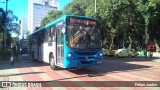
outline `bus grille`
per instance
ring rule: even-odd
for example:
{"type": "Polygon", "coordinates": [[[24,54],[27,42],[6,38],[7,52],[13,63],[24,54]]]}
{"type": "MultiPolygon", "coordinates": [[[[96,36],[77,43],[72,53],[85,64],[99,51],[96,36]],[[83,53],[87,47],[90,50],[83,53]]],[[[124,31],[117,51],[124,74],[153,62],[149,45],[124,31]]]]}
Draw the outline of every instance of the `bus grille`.
{"type": "Polygon", "coordinates": [[[84,57],[78,57],[78,59],[83,60],[87,59],[84,57]]]}
{"type": "Polygon", "coordinates": [[[75,52],[76,54],[81,55],[94,55],[98,52],[75,52]]]}
{"type": "Polygon", "coordinates": [[[81,64],[92,64],[94,62],[92,61],[80,61],[81,64]]]}
{"type": "MultiPolygon", "coordinates": [[[[82,60],[86,60],[86,58],[87,57],[78,57],[78,59],[82,60]]],[[[87,59],[95,59],[95,57],[88,57],[87,59]]]]}

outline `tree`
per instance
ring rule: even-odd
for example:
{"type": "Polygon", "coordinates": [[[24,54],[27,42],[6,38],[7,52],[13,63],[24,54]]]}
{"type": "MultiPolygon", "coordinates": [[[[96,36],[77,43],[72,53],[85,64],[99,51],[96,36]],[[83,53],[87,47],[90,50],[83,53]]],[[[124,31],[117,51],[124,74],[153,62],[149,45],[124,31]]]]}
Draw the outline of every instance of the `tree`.
{"type": "MultiPolygon", "coordinates": [[[[154,36],[155,39],[155,35],[158,36],[157,34],[160,34],[158,30],[159,28],[159,24],[158,26],[159,20],[159,7],[160,3],[158,0],[155,2],[152,0],[143,0],[145,1],[139,0],[117,0],[100,0],[98,1],[97,2],[97,9],[96,18],[103,20],[102,22],[101,20],[102,30],[103,30],[106,37],[105,38],[105,43],[108,43],[111,49],[113,42],[114,44],[124,42],[123,45],[123,46],[127,46],[130,50],[132,47],[133,41],[140,43],[141,46],[144,46],[143,41],[148,40],[147,37],[144,37],[144,33],[148,32],[150,36],[151,32],[150,31],[152,30],[152,34],[153,32],[153,28],[155,31],[157,33],[153,35],[150,37],[154,38],[152,37],[154,36]],[[129,22],[125,23],[125,21],[127,18],[129,22]],[[150,24],[151,20],[152,20],[152,25],[150,24]],[[153,21],[151,18],[155,18],[154,19],[153,21]],[[127,44],[128,42],[128,45],[125,45],[125,43],[127,44]],[[150,28],[152,28],[151,29],[147,29],[150,28]],[[156,31],[155,28],[157,29],[156,31]],[[154,24],[154,28],[153,26],[154,24]],[[145,32],[144,30],[145,28],[145,32]]],[[[85,15],[92,17],[94,17],[94,3],[93,3],[86,8],[86,13],[85,15]]]]}
{"type": "Polygon", "coordinates": [[[1,8],[0,9],[0,27],[1,29],[3,24],[4,25],[6,21],[6,15],[5,11],[1,8]]]}
{"type": "Polygon", "coordinates": [[[18,17],[15,15],[14,15],[13,11],[9,10],[7,11],[7,15],[5,11],[4,14],[5,12],[5,16],[2,17],[6,17],[5,22],[5,23],[0,22],[1,26],[0,24],[1,28],[1,30],[3,26],[3,31],[5,32],[2,32],[6,34],[5,37],[6,35],[5,39],[7,39],[4,41],[8,41],[5,43],[8,45],[10,45],[11,41],[12,38],[11,38],[9,34],[10,34],[11,31],[15,32],[19,34],[19,25],[16,23],[14,22],[18,20],[18,17]]]}
{"type": "MultiPolygon", "coordinates": [[[[17,33],[19,33],[19,24],[15,23],[15,21],[17,21],[18,20],[18,17],[16,15],[14,15],[12,10],[9,10],[7,11],[7,16],[6,16],[6,12],[5,11],[3,11],[3,16],[2,16],[2,14],[0,14],[0,17],[3,17],[3,20],[0,20],[0,26],[1,26],[1,29],[3,27],[6,31],[7,32],[12,30],[12,31],[16,31],[17,33]],[[6,17],[6,18],[5,18],[6,17]],[[18,27],[18,28],[17,28],[18,27]]],[[[1,11],[2,9],[0,9],[1,11]]]]}
{"type": "Polygon", "coordinates": [[[158,41],[156,40],[160,41],[159,36],[160,35],[159,26],[158,24],[160,20],[159,16],[160,14],[160,0],[142,0],[144,1],[139,0],[137,3],[137,9],[139,10],[142,15],[144,19],[145,33],[145,46],[147,45],[148,41],[158,41]]]}
{"type": "Polygon", "coordinates": [[[160,33],[160,30],[159,32],[160,26],[158,25],[160,25],[159,21],[160,23],[160,16],[159,18],[160,14],[160,0],[152,1],[154,0],[149,0],[149,5],[148,3],[149,7],[149,8],[148,12],[150,13],[150,20],[149,21],[150,23],[148,27],[149,31],[148,29],[148,33],[150,33],[150,38],[148,38],[152,41],[156,40],[157,42],[157,40],[160,41],[160,35],[159,37],[160,33]]]}
{"type": "MultiPolygon", "coordinates": [[[[108,44],[107,46],[109,46],[108,48],[112,49],[113,44],[115,39],[116,36],[117,38],[116,33],[117,35],[119,31],[120,32],[122,28],[121,25],[122,24],[124,28],[124,24],[122,23],[125,23],[120,21],[124,21],[123,18],[120,17],[121,13],[121,12],[120,8],[121,9],[125,6],[121,6],[121,8],[119,7],[122,2],[121,1],[113,0],[100,0],[98,1],[97,2],[97,9],[96,18],[100,20],[101,20],[101,24],[102,28],[103,31],[105,36],[106,36],[104,40],[105,41],[104,43],[105,45],[108,44]]],[[[94,0],[93,3],[87,8],[86,13],[87,16],[94,17],[94,0]]]]}
{"type": "Polygon", "coordinates": [[[86,10],[89,5],[90,7],[90,4],[94,1],[92,0],[73,0],[72,2],[65,6],[64,11],[63,9],[63,14],[72,14],[85,16],[85,10],[86,10]]]}
{"type": "MultiPolygon", "coordinates": [[[[94,0],[73,0],[72,2],[65,6],[64,11],[63,9],[63,14],[73,14],[87,16],[98,19],[100,22],[101,28],[104,34],[104,45],[107,45],[109,49],[114,49],[112,46],[116,45],[119,48],[125,47],[129,49],[134,48],[138,46],[144,47],[145,46],[145,42],[148,42],[148,40],[156,41],[160,42],[160,16],[160,0],[97,0],[97,7],[96,5],[97,11],[95,15],[94,11],[95,7],[94,4],[95,4],[94,0]],[[151,37],[145,37],[149,35],[151,37]],[[136,42],[137,46],[134,45],[136,42]]],[[[53,16],[49,15],[45,17],[43,22],[45,23],[49,23],[51,19],[53,20],[57,17],[53,14],[57,13],[55,12],[51,14],[53,16]]]]}
{"type": "Polygon", "coordinates": [[[16,44],[19,39],[19,37],[13,37],[12,42],[12,44],[16,44]]]}
{"type": "Polygon", "coordinates": [[[42,20],[40,25],[41,27],[44,26],[49,23],[55,20],[63,15],[62,11],[56,10],[51,10],[53,11],[49,11],[47,16],[45,16],[42,20]]]}
{"type": "Polygon", "coordinates": [[[20,30],[19,24],[18,24],[14,22],[18,21],[18,17],[15,15],[14,14],[12,10],[8,10],[7,13],[6,26],[5,24],[6,34],[6,42],[7,46],[11,46],[10,45],[12,41],[11,32],[15,32],[15,33],[19,34],[19,30],[20,30]]]}

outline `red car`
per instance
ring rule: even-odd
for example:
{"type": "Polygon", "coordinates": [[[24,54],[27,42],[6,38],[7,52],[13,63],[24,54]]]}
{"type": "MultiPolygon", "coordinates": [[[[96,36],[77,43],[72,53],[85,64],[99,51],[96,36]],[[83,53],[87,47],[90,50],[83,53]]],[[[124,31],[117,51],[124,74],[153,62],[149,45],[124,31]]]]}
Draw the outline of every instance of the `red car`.
{"type": "Polygon", "coordinates": [[[156,48],[154,43],[149,43],[147,46],[147,51],[156,51],[156,48]]]}

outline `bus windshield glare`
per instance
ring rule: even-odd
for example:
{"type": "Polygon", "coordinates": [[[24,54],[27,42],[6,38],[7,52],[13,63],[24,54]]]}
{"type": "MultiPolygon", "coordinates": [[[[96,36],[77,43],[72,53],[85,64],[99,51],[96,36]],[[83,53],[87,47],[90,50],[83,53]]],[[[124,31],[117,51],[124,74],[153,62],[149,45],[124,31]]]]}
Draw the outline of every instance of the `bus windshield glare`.
{"type": "Polygon", "coordinates": [[[75,25],[71,24],[68,26],[67,35],[67,40],[69,47],[77,49],[90,49],[94,48],[93,49],[97,48],[101,48],[101,32],[98,28],[97,29],[95,25],[87,25],[73,24],[75,25]]]}
{"type": "Polygon", "coordinates": [[[22,47],[28,46],[28,41],[24,41],[22,42],[21,43],[22,47]]]}

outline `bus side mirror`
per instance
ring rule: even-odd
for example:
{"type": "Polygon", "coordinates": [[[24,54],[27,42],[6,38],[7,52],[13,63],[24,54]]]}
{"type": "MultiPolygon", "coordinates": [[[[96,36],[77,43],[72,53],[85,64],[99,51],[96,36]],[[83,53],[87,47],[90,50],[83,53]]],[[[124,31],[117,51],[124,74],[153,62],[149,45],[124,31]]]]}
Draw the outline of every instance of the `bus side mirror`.
{"type": "Polygon", "coordinates": [[[61,31],[64,35],[66,31],[67,30],[63,27],[61,31]]]}

